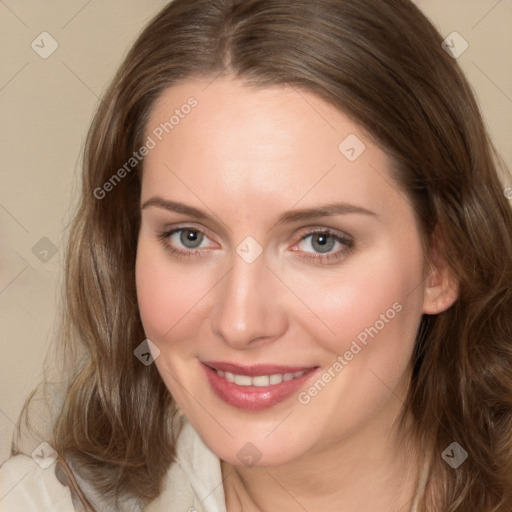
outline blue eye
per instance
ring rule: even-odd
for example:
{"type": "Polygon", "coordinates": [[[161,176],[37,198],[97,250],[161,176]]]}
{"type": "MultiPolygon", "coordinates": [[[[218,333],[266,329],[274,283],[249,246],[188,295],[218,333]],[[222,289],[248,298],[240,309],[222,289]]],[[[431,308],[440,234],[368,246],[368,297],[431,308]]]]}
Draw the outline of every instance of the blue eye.
{"type": "Polygon", "coordinates": [[[178,238],[179,242],[184,246],[189,249],[196,249],[199,247],[202,241],[205,237],[204,233],[201,232],[195,229],[181,229],[173,232],[172,236],[176,235],[181,232],[180,236],[178,238]],[[196,245],[198,241],[199,245],[196,245]]]}
{"type": "Polygon", "coordinates": [[[305,251],[307,255],[302,257],[313,261],[328,262],[337,261],[347,255],[353,247],[354,244],[352,239],[341,236],[327,229],[310,232],[301,238],[299,245],[309,238],[312,238],[310,244],[317,253],[316,254],[305,251]],[[341,246],[339,250],[331,252],[336,245],[341,246]]]}
{"type": "Polygon", "coordinates": [[[198,250],[201,244],[207,237],[203,232],[196,228],[190,227],[184,227],[160,233],[158,236],[165,249],[179,257],[191,257],[202,251],[198,250]],[[186,248],[186,249],[175,248],[176,244],[186,248]]]}
{"type": "MultiPolygon", "coordinates": [[[[297,245],[303,244],[307,239],[311,238],[311,245],[313,248],[313,252],[302,249],[294,252],[301,253],[300,257],[306,260],[322,263],[328,263],[338,261],[344,257],[352,250],[354,243],[352,239],[347,237],[341,236],[328,229],[318,229],[320,230],[311,231],[301,238],[297,245]],[[339,250],[331,252],[337,245],[339,250]]],[[[210,252],[208,251],[203,251],[201,247],[202,242],[208,238],[202,231],[191,226],[187,226],[160,233],[158,237],[166,250],[179,257],[205,257],[200,254],[210,252]],[[184,247],[184,249],[178,247],[184,247]]]]}

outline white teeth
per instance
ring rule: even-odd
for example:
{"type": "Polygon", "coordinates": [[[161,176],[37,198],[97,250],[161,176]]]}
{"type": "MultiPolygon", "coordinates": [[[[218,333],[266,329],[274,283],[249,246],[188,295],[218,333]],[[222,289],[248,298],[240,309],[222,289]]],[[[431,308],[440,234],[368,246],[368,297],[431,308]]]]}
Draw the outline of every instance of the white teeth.
{"type": "Polygon", "coordinates": [[[230,372],[225,372],[218,370],[216,370],[219,376],[229,381],[241,386],[253,386],[260,387],[279,384],[284,381],[288,381],[301,376],[307,371],[305,370],[292,373],[278,374],[256,376],[252,377],[244,375],[237,375],[230,372]]]}
{"type": "Polygon", "coordinates": [[[277,384],[281,383],[283,380],[283,378],[281,374],[272,374],[269,379],[269,383],[270,385],[277,384]]]}
{"type": "Polygon", "coordinates": [[[235,374],[234,379],[235,384],[243,386],[247,386],[251,385],[253,379],[249,376],[241,375],[236,375],[235,374]]]}
{"type": "Polygon", "coordinates": [[[270,385],[270,377],[268,376],[256,376],[251,379],[251,380],[252,385],[257,386],[266,386],[270,385]]]}

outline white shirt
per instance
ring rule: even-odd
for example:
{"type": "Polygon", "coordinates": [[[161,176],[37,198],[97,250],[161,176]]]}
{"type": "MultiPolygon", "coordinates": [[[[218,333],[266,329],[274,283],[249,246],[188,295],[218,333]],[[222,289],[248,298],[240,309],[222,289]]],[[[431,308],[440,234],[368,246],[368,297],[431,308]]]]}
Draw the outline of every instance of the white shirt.
{"type": "MultiPolygon", "coordinates": [[[[172,463],[166,476],[163,491],[157,499],[144,508],[144,512],[227,512],[225,502],[221,471],[220,460],[205,444],[187,419],[183,416],[183,426],[177,441],[176,454],[176,462],[172,463]]],[[[46,468],[41,467],[33,458],[26,455],[16,455],[0,465],[0,511],[5,512],[72,512],[76,510],[73,503],[69,487],[61,483],[55,474],[55,463],[46,468]]],[[[106,504],[101,499],[86,482],[77,477],[78,482],[83,492],[97,510],[103,512],[116,512],[120,510],[106,504]]],[[[134,501],[126,501],[123,505],[122,512],[139,512],[143,510],[134,501]]],[[[411,512],[416,512],[418,506],[414,503],[411,512]]]]}
{"type": "MultiPolygon", "coordinates": [[[[176,462],[171,465],[165,479],[164,489],[160,496],[143,510],[147,512],[226,512],[220,464],[220,460],[204,443],[190,423],[184,418],[183,427],[178,438],[176,450],[176,462]]],[[[20,454],[10,458],[0,466],[0,511],[5,512],[72,512],[76,510],[74,506],[69,488],[60,482],[55,474],[55,463],[46,468],[41,467],[32,457],[20,454]]],[[[105,504],[87,483],[77,477],[77,481],[85,495],[99,512],[115,511],[112,507],[105,504]]],[[[122,510],[128,512],[140,512],[141,508],[135,502],[126,501],[122,510]]]]}

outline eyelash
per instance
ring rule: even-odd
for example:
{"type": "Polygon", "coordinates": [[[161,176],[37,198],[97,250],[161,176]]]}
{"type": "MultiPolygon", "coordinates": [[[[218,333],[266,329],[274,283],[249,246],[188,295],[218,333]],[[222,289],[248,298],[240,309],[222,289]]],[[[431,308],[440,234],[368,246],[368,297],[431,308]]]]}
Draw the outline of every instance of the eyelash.
{"type": "MultiPolygon", "coordinates": [[[[298,243],[316,234],[322,234],[327,235],[344,246],[345,248],[333,253],[319,254],[312,254],[308,252],[301,256],[303,259],[324,264],[340,261],[343,258],[350,254],[354,247],[354,243],[353,239],[341,236],[328,228],[309,231],[301,237],[298,243]]],[[[206,233],[198,229],[191,226],[178,228],[169,231],[165,231],[158,234],[158,238],[165,249],[169,251],[174,255],[181,258],[188,258],[196,256],[198,252],[202,252],[202,249],[181,250],[171,246],[168,242],[168,238],[175,233],[183,231],[190,231],[200,233],[207,237],[206,233]]]]}

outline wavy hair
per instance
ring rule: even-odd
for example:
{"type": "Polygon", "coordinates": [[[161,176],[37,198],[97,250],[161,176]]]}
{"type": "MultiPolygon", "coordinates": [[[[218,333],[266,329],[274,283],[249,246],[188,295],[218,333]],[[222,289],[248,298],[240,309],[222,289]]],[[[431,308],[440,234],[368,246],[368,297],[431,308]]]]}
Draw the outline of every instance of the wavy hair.
{"type": "Polygon", "coordinates": [[[195,78],[231,76],[243,79],[250,86],[288,85],[315,94],[343,112],[365,129],[394,161],[393,177],[412,202],[426,252],[436,239],[451,272],[459,282],[459,297],[449,309],[437,315],[423,315],[415,344],[413,377],[404,410],[413,418],[415,439],[431,459],[427,483],[420,496],[420,512],[512,511],[512,211],[498,173],[503,166],[487,132],[473,92],[454,59],[443,50],[441,34],[410,0],[173,0],[150,21],[131,48],[102,99],[90,127],[84,151],[81,198],[70,231],[65,271],[65,306],[58,346],[68,355],[64,397],[52,427],[51,443],[86,481],[115,501],[131,495],[144,505],[157,497],[175,453],[177,431],[170,427],[179,410],[154,365],[143,366],[133,352],[145,337],[137,306],[134,271],[139,223],[140,184],[143,159],[101,200],[97,192],[143,143],[151,108],[168,87],[195,78]],[[455,471],[442,460],[441,452],[455,440],[470,454],[467,460],[455,471]]]}

